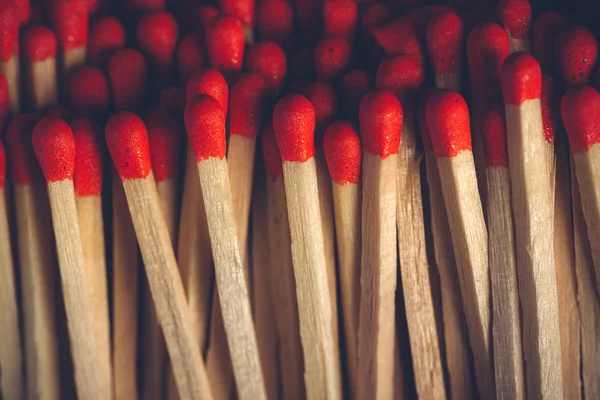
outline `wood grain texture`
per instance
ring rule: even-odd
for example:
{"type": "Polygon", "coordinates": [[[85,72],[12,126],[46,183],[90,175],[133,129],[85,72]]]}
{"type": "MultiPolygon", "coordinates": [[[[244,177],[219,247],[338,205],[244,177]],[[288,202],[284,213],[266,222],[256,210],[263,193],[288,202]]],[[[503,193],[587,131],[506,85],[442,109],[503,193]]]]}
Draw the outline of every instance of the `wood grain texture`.
{"type": "Polygon", "coordinates": [[[77,396],[82,399],[105,399],[111,397],[108,372],[105,368],[98,368],[101,362],[98,344],[95,335],[89,334],[95,330],[93,311],[81,240],[74,189],[72,179],[48,183],[48,191],[51,208],[53,225],[56,241],[56,247],[66,311],[71,351],[73,359],[77,396]]]}
{"type": "Polygon", "coordinates": [[[554,183],[554,148],[544,139],[540,100],[527,100],[519,106],[509,105],[505,107],[513,211],[515,220],[518,281],[522,310],[522,330],[527,394],[527,398],[560,398],[563,393],[558,301],[554,249],[554,183]]]}
{"type": "Polygon", "coordinates": [[[37,62],[26,62],[24,70],[26,86],[27,99],[28,103],[34,111],[38,111],[46,107],[58,104],[58,95],[57,74],[56,59],[49,56],[46,60],[37,62]]]}
{"type": "Polygon", "coordinates": [[[493,333],[494,367],[497,399],[525,399],[525,394],[522,347],[521,342],[520,310],[516,265],[513,214],[511,204],[509,171],[505,166],[494,167],[488,166],[486,171],[488,184],[488,205],[487,210],[489,238],[489,264],[492,295],[493,333]]]}
{"type": "Polygon", "coordinates": [[[472,152],[464,151],[451,158],[447,157],[437,158],[438,170],[447,212],[463,301],[471,346],[473,352],[476,381],[480,396],[492,399],[495,393],[492,353],[492,337],[491,298],[488,261],[488,240],[481,201],[476,186],[477,182],[472,152]]]}
{"type": "Polygon", "coordinates": [[[358,398],[391,399],[394,392],[394,358],[396,342],[395,325],[395,297],[397,277],[397,238],[396,219],[397,195],[398,155],[392,155],[383,160],[379,157],[364,152],[362,171],[363,181],[362,220],[361,297],[360,303],[358,356],[359,366],[358,398]]]}
{"type": "Polygon", "coordinates": [[[20,73],[19,56],[17,52],[7,61],[0,61],[0,71],[7,81],[9,92],[9,102],[10,100],[9,108],[12,113],[18,113],[20,110],[20,73]]]}
{"type": "Polygon", "coordinates": [[[160,324],[162,328],[174,373],[180,399],[211,399],[212,397],[206,373],[197,342],[193,337],[190,328],[189,310],[167,228],[160,206],[155,182],[152,173],[147,178],[122,181],[136,234],[144,262],[145,269],[160,324]]]}
{"type": "Polygon", "coordinates": [[[292,256],[299,312],[300,329],[305,365],[305,378],[307,398],[312,400],[325,398],[333,400],[341,398],[340,361],[336,357],[332,309],[327,274],[327,268],[321,223],[317,177],[315,159],[312,158],[303,163],[295,162],[284,162],[283,171],[289,222],[292,241],[292,256]]]}
{"type": "Polygon", "coordinates": [[[15,279],[13,259],[4,188],[0,186],[0,310],[0,338],[0,369],[2,373],[0,381],[0,390],[7,398],[20,400],[25,398],[24,384],[23,361],[21,350],[21,344],[17,303],[17,292],[15,279]]]}

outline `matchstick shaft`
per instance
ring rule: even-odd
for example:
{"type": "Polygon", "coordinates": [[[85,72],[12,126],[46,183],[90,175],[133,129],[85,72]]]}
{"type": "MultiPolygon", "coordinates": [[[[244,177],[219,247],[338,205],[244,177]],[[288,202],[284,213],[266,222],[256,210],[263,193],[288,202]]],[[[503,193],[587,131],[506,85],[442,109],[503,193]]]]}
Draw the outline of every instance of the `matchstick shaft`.
{"type": "Polygon", "coordinates": [[[20,109],[20,75],[19,56],[15,53],[7,62],[0,61],[0,71],[7,81],[9,91],[10,111],[14,113],[18,113],[20,109]]]}
{"type": "Polygon", "coordinates": [[[46,60],[37,62],[35,61],[28,61],[25,69],[26,87],[29,103],[34,111],[38,111],[48,106],[56,105],[58,101],[57,75],[56,60],[54,57],[48,57],[46,60]]]}
{"type": "Polygon", "coordinates": [[[74,48],[68,51],[62,51],[62,72],[61,74],[63,87],[66,88],[70,77],[72,73],[77,67],[85,65],[86,61],[87,53],[87,49],[85,45],[77,48],[74,48]]]}
{"type": "Polygon", "coordinates": [[[451,90],[455,91],[460,92],[460,74],[454,73],[440,73],[435,75],[436,88],[441,89],[451,90]]]}
{"type": "Polygon", "coordinates": [[[510,51],[511,53],[520,52],[525,52],[529,53],[531,48],[530,41],[528,38],[526,39],[513,38],[510,33],[510,31],[509,30],[508,34],[510,45],[510,51]]]}

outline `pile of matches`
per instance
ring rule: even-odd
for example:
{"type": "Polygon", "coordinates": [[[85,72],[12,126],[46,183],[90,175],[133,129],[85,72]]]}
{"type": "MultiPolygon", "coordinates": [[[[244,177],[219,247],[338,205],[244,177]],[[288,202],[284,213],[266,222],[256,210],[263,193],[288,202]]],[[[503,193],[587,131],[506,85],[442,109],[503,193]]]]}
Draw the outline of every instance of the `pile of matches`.
{"type": "Polygon", "coordinates": [[[599,399],[600,395],[600,96],[597,39],[585,23],[599,21],[600,3],[582,0],[576,12],[572,3],[530,5],[529,0],[455,0],[426,5],[420,0],[30,0],[0,0],[0,398],[7,400],[274,399],[599,399]]]}

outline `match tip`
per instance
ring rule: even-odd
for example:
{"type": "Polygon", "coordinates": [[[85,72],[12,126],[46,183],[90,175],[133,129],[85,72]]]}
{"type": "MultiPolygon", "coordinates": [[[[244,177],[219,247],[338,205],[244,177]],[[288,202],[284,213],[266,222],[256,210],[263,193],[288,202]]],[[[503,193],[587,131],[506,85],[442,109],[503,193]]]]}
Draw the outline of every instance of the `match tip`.
{"type": "Polygon", "coordinates": [[[132,49],[119,49],[110,58],[108,64],[108,74],[113,95],[114,107],[117,111],[124,110],[137,110],[141,107],[145,90],[147,71],[147,64],[145,58],[139,51],[132,49]]]}
{"type": "Polygon", "coordinates": [[[283,162],[304,162],[314,156],[315,152],[314,138],[315,132],[315,111],[313,105],[306,97],[296,94],[288,94],[278,101],[274,109],[272,122],[278,145],[283,162]]]}
{"type": "Polygon", "coordinates": [[[519,39],[528,39],[528,38],[532,15],[532,9],[529,0],[502,0],[497,4],[496,12],[502,23],[512,38],[519,39]]]}
{"type": "Polygon", "coordinates": [[[28,184],[35,175],[39,173],[38,163],[32,146],[31,137],[34,128],[38,120],[33,114],[17,114],[8,125],[6,131],[6,143],[10,156],[10,171],[13,181],[18,184],[24,185],[28,184]]]}
{"type": "Polygon", "coordinates": [[[356,127],[348,121],[344,120],[338,120],[330,125],[325,132],[323,141],[324,151],[331,178],[336,184],[343,185],[347,183],[354,184],[358,184],[360,177],[362,152],[360,138],[356,127]]]}
{"type": "Polygon", "coordinates": [[[177,65],[179,74],[182,82],[186,82],[193,73],[204,70],[208,64],[204,46],[204,38],[199,34],[195,32],[192,32],[185,37],[180,43],[177,50],[177,65]]]}
{"type": "Polygon", "coordinates": [[[151,162],[148,135],[145,124],[140,117],[130,112],[123,111],[114,115],[107,121],[105,131],[106,140],[110,154],[118,174],[123,180],[145,179],[151,171],[151,162]]]}
{"type": "Polygon", "coordinates": [[[443,90],[438,90],[433,93],[426,106],[426,120],[433,147],[436,157],[453,157],[464,151],[472,151],[469,112],[468,107],[463,97],[458,92],[443,90]]]}
{"type": "Polygon", "coordinates": [[[78,196],[99,196],[101,193],[103,177],[103,157],[104,151],[103,142],[99,128],[90,118],[79,118],[69,124],[73,132],[75,143],[75,164],[73,180],[75,191],[78,196]]]}
{"type": "Polygon", "coordinates": [[[542,77],[540,65],[534,57],[527,53],[519,52],[510,55],[505,61],[502,67],[501,74],[501,86],[505,105],[520,105],[526,101],[541,98],[542,77]]]}
{"type": "Polygon", "coordinates": [[[195,96],[202,94],[215,98],[221,106],[224,114],[227,116],[229,99],[229,87],[223,75],[215,69],[211,68],[194,74],[190,77],[186,86],[186,100],[188,101],[192,100],[195,96]]]}
{"type": "Polygon", "coordinates": [[[323,82],[311,82],[305,86],[301,93],[303,95],[310,101],[313,107],[315,115],[316,132],[315,133],[319,142],[323,134],[326,127],[331,123],[338,113],[338,95],[336,90],[331,84],[323,82]]]}
{"type": "Polygon", "coordinates": [[[547,74],[543,74],[542,80],[541,103],[543,125],[544,137],[549,143],[553,143],[556,135],[559,123],[560,107],[560,95],[558,86],[554,78],[547,74]]]}
{"type": "Polygon", "coordinates": [[[4,187],[5,178],[6,174],[6,154],[4,144],[1,139],[0,141],[0,189],[4,187]]]}
{"type": "Polygon", "coordinates": [[[398,152],[403,121],[403,110],[399,100],[393,93],[385,90],[372,90],[365,95],[361,101],[359,108],[359,115],[360,131],[364,150],[373,155],[377,155],[384,159],[393,154],[397,154],[398,152]]]}
{"type": "Polygon", "coordinates": [[[600,113],[600,95],[595,89],[590,86],[584,85],[570,87],[562,99],[561,106],[561,114],[569,139],[572,152],[578,152],[587,151],[594,145],[600,142],[600,125],[597,118],[600,113]]]}
{"type": "Polygon", "coordinates": [[[75,142],[72,130],[66,122],[60,118],[50,117],[46,117],[39,121],[33,130],[32,138],[33,147],[43,173],[47,181],[54,182],[72,179],[75,165],[75,142]]]}
{"type": "Polygon", "coordinates": [[[483,96],[498,79],[499,72],[504,61],[510,53],[510,43],[507,35],[503,28],[497,24],[489,22],[475,26],[469,35],[467,41],[467,56],[471,91],[478,96],[483,96]]]}
{"type": "Polygon", "coordinates": [[[147,55],[152,64],[156,66],[161,73],[169,72],[173,64],[175,47],[177,43],[179,31],[178,24],[174,17],[170,13],[163,11],[157,11],[143,17],[140,21],[137,28],[137,38],[140,46],[147,55]]]}
{"type": "Polygon", "coordinates": [[[281,91],[287,72],[287,61],[285,53],[280,46],[273,42],[260,42],[251,46],[247,54],[246,61],[246,67],[248,71],[257,73],[264,79],[271,93],[276,95],[281,91]]]}
{"type": "Polygon", "coordinates": [[[109,89],[107,80],[104,74],[98,68],[90,66],[84,66],[77,69],[71,77],[69,84],[69,97],[71,106],[75,113],[85,116],[102,116],[107,112],[109,105],[109,89]]]}
{"type": "Polygon", "coordinates": [[[414,98],[424,80],[423,72],[415,62],[406,56],[400,55],[390,55],[383,60],[377,70],[376,77],[376,85],[378,89],[384,89],[390,91],[398,96],[405,109],[408,105],[409,99],[414,98]]]}
{"type": "Polygon", "coordinates": [[[206,42],[210,63],[212,67],[224,73],[236,73],[240,72],[243,64],[245,44],[245,40],[244,31],[241,23],[237,18],[229,16],[218,16],[213,19],[207,31],[206,42]]]}
{"type": "Polygon", "coordinates": [[[504,107],[498,95],[485,105],[481,119],[481,132],[486,165],[490,167],[508,167],[508,161],[507,144],[504,107]]]}
{"type": "Polygon", "coordinates": [[[323,7],[324,33],[326,35],[342,35],[350,39],[352,39],[358,19],[358,6],[356,1],[352,0],[334,0],[324,2],[323,7]]]}
{"type": "Polygon", "coordinates": [[[282,176],[282,162],[274,131],[271,123],[267,123],[264,128],[261,136],[262,144],[262,149],[266,172],[269,177],[282,176]]]}
{"type": "Polygon", "coordinates": [[[226,152],[225,116],[219,102],[212,97],[208,95],[201,94],[188,101],[184,113],[184,121],[190,144],[195,155],[197,162],[210,158],[224,159],[226,152]]]}
{"type": "Polygon", "coordinates": [[[20,15],[19,10],[14,1],[10,0],[0,0],[0,31],[2,34],[2,39],[0,42],[0,60],[5,61],[9,61],[13,56],[18,48],[19,45],[18,40],[18,35],[20,24],[20,15]]]}
{"type": "Polygon", "coordinates": [[[433,16],[428,23],[426,33],[426,41],[433,70],[437,74],[448,73],[459,74],[462,67],[464,33],[463,28],[463,22],[461,18],[456,12],[450,11],[433,16]]]}
{"type": "Polygon", "coordinates": [[[118,19],[109,16],[99,19],[91,26],[88,41],[88,55],[90,62],[95,65],[103,64],[107,62],[111,54],[117,49],[125,47],[126,41],[125,31],[122,24],[118,19]]]}
{"type": "Polygon", "coordinates": [[[58,41],[63,51],[69,51],[83,46],[87,44],[88,34],[88,10],[86,1],[68,1],[60,0],[49,2],[48,15],[53,28],[57,35],[58,41]]]}
{"type": "Polygon", "coordinates": [[[152,168],[155,178],[157,182],[172,178],[175,176],[179,168],[179,158],[182,138],[181,135],[183,128],[178,119],[170,115],[166,110],[159,108],[151,109],[144,120],[147,127],[150,149],[152,168]]]}
{"type": "Polygon", "coordinates": [[[30,26],[25,32],[21,40],[22,51],[25,58],[33,62],[39,62],[44,61],[49,58],[55,58],[57,49],[57,39],[53,32],[49,29],[43,26],[30,26]]]}
{"type": "Polygon", "coordinates": [[[267,86],[264,80],[260,75],[251,72],[241,74],[231,90],[231,99],[228,116],[229,131],[231,135],[240,135],[252,139],[257,137],[263,122],[266,103],[267,86]]]}
{"type": "Polygon", "coordinates": [[[565,82],[569,84],[585,83],[589,82],[592,73],[598,57],[598,43],[593,33],[585,27],[581,26],[570,26],[565,28],[557,35],[555,45],[555,58],[559,69],[565,82]]]}
{"type": "Polygon", "coordinates": [[[553,68],[555,67],[554,51],[555,39],[559,32],[563,27],[565,23],[564,17],[559,13],[552,11],[541,13],[534,21],[531,35],[532,39],[532,53],[537,58],[544,69],[553,68]]]}
{"type": "Polygon", "coordinates": [[[342,36],[330,36],[322,39],[317,43],[314,52],[314,58],[316,73],[319,80],[327,82],[340,77],[350,66],[352,52],[352,48],[348,40],[342,36]]]}

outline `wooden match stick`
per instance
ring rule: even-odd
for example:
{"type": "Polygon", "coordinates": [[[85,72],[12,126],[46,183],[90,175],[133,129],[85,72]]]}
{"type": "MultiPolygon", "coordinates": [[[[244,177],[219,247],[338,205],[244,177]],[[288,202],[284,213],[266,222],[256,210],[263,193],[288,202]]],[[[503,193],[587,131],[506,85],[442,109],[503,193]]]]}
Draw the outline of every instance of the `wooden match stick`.
{"type": "Polygon", "coordinates": [[[20,19],[19,10],[14,1],[10,0],[2,0],[0,3],[0,30],[2,33],[0,36],[0,73],[4,75],[8,83],[10,103],[10,111],[14,113],[19,112],[20,106],[20,71],[18,50],[20,19]]]}
{"type": "Polygon", "coordinates": [[[22,50],[25,62],[24,69],[27,93],[27,101],[34,111],[38,111],[46,107],[56,105],[58,101],[56,58],[57,42],[55,35],[50,29],[42,26],[32,26],[25,31],[21,40],[22,50]]]}
{"type": "Polygon", "coordinates": [[[525,394],[522,348],[521,344],[520,309],[517,281],[513,214],[510,200],[511,196],[506,137],[506,129],[504,119],[504,109],[499,99],[490,100],[482,115],[480,131],[482,134],[486,164],[488,195],[487,215],[488,225],[489,266],[492,295],[494,365],[497,398],[525,399],[525,394]]]}
{"type": "Polygon", "coordinates": [[[272,125],[270,123],[263,129],[262,140],[262,147],[267,177],[267,190],[268,194],[267,223],[270,246],[270,261],[271,287],[275,319],[280,345],[279,358],[280,356],[282,396],[287,399],[302,399],[305,395],[305,390],[303,378],[304,367],[300,331],[297,300],[291,249],[291,240],[281,158],[272,125]]]}
{"type": "Polygon", "coordinates": [[[132,112],[141,110],[144,101],[147,79],[147,66],[145,58],[139,51],[132,49],[119,49],[110,58],[108,64],[108,73],[111,89],[114,109],[118,111],[130,111],[132,112]]]}
{"type": "Polygon", "coordinates": [[[432,67],[435,74],[436,87],[440,89],[446,89],[460,91],[460,76],[462,69],[462,64],[464,41],[463,22],[460,16],[456,12],[450,11],[433,16],[428,23],[426,33],[426,40],[432,67]]]}
{"type": "Polygon", "coordinates": [[[396,230],[398,151],[402,126],[403,111],[399,101],[390,91],[375,90],[366,94],[360,104],[359,113],[360,129],[363,147],[362,247],[360,308],[358,346],[358,398],[392,398],[394,391],[394,349],[396,345],[395,324],[395,298],[397,269],[396,230]]]}
{"type": "Polygon", "coordinates": [[[226,159],[225,116],[218,101],[206,95],[199,95],[186,105],[185,114],[185,124],[192,148],[196,157],[202,192],[205,205],[212,251],[215,264],[215,275],[224,325],[239,397],[243,399],[266,399],[265,388],[251,313],[249,292],[244,275],[236,233],[235,219],[228,176],[228,168],[226,159]]]}
{"type": "Polygon", "coordinates": [[[530,52],[530,41],[529,34],[532,16],[532,9],[529,0],[501,0],[496,7],[496,13],[506,31],[510,41],[511,53],[516,52],[530,52]]]}
{"type": "Polygon", "coordinates": [[[212,399],[204,365],[197,342],[190,331],[190,315],[167,228],[160,206],[155,180],[151,170],[149,144],[146,128],[142,120],[134,114],[127,112],[119,112],[109,119],[106,128],[106,137],[109,151],[123,184],[137,238],[139,243],[152,296],[163,332],[174,372],[180,398],[185,399],[212,399]]]}
{"type": "Polygon", "coordinates": [[[43,178],[32,147],[31,134],[37,121],[33,115],[17,115],[9,125],[6,131],[6,140],[15,200],[18,252],[21,277],[21,289],[24,349],[27,380],[27,393],[36,396],[46,395],[48,399],[60,399],[59,354],[58,350],[56,290],[57,278],[56,264],[53,248],[51,221],[49,205],[43,178]]]}
{"type": "Polygon", "coordinates": [[[488,262],[488,240],[481,202],[477,192],[475,171],[472,153],[469,114],[466,102],[457,92],[447,91],[436,91],[426,105],[426,120],[437,161],[439,174],[449,222],[469,334],[474,360],[476,380],[480,395],[485,397],[495,394],[492,352],[492,337],[489,271],[488,262]]]}
{"type": "Polygon", "coordinates": [[[273,116],[273,126],[283,164],[283,172],[292,245],[292,255],[298,302],[300,327],[305,365],[305,381],[307,398],[316,398],[341,399],[340,365],[337,356],[334,322],[329,286],[319,203],[314,141],[315,115],[313,107],[309,100],[302,96],[292,94],[284,97],[276,105],[273,116]]]}
{"type": "Polygon", "coordinates": [[[2,311],[0,318],[0,335],[3,339],[0,344],[0,370],[2,370],[2,378],[0,382],[0,393],[4,393],[7,398],[24,399],[24,381],[18,311],[16,294],[17,292],[14,272],[13,257],[9,230],[5,191],[4,186],[6,170],[6,154],[4,144],[0,140],[0,303],[2,311]]]}
{"type": "Polygon", "coordinates": [[[36,124],[32,134],[33,146],[43,173],[48,183],[47,187],[50,203],[62,284],[62,289],[66,310],[71,352],[73,359],[77,392],[79,398],[94,399],[105,399],[110,397],[109,372],[106,368],[98,368],[101,363],[98,340],[94,334],[95,330],[94,317],[82,245],[73,184],[73,174],[75,163],[75,141],[72,130],[63,120],[53,117],[46,117],[36,124]]]}
{"type": "Polygon", "coordinates": [[[539,63],[531,56],[525,53],[517,53],[508,57],[502,68],[501,81],[505,107],[513,211],[515,219],[518,280],[522,311],[523,350],[525,365],[527,398],[549,397],[559,398],[563,392],[556,272],[553,242],[554,236],[554,152],[553,145],[544,134],[540,99],[542,80],[539,63]]]}
{"type": "Polygon", "coordinates": [[[91,65],[105,69],[112,54],[117,50],[125,47],[126,43],[126,39],[124,27],[119,20],[111,16],[106,16],[93,22],[90,27],[88,39],[88,60],[91,65]]]}

